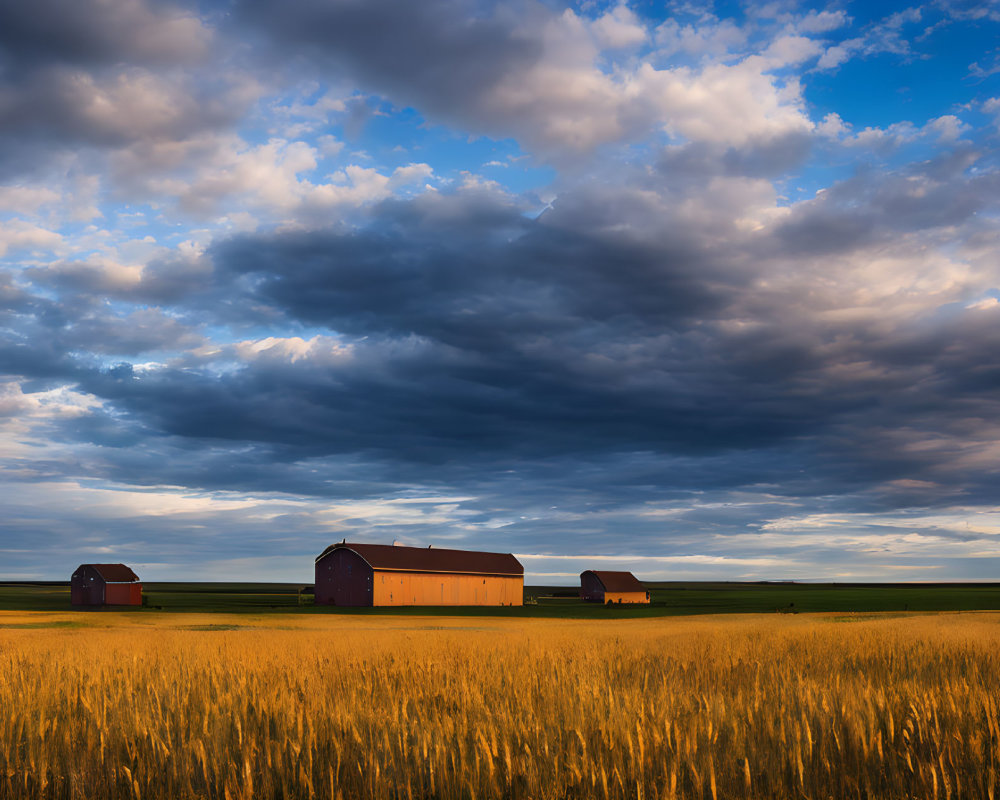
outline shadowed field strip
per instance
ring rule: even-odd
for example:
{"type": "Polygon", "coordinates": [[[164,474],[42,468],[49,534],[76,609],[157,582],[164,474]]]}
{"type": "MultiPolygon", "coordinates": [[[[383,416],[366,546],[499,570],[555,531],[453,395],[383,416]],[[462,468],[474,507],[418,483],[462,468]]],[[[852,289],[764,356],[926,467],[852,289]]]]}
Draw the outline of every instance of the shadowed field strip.
{"type": "Polygon", "coordinates": [[[1000,735],[1000,614],[990,613],[871,617],[784,615],[597,621],[491,619],[488,629],[469,628],[467,618],[100,614],[91,628],[64,627],[73,614],[0,613],[0,798],[168,797],[175,798],[791,798],[992,798],[996,791],[1000,735]]]}

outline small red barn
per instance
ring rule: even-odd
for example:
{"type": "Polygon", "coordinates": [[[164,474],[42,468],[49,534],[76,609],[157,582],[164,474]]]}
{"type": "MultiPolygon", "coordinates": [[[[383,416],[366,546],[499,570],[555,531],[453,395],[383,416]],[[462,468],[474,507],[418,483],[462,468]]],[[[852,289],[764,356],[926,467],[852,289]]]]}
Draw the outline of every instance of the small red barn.
{"type": "Polygon", "coordinates": [[[580,596],[582,600],[606,603],[618,603],[647,604],[651,601],[649,593],[630,571],[598,571],[588,570],[581,573],[581,583],[580,596]]]}
{"type": "Polygon", "coordinates": [[[345,606],[498,606],[523,604],[523,566],[510,554],[372,544],[355,544],[343,542],[328,547],[315,561],[315,604],[345,606]]]}
{"type": "Polygon", "coordinates": [[[136,575],[127,565],[119,564],[81,564],[71,576],[71,604],[78,606],[127,605],[142,605],[142,585],[136,575]]]}

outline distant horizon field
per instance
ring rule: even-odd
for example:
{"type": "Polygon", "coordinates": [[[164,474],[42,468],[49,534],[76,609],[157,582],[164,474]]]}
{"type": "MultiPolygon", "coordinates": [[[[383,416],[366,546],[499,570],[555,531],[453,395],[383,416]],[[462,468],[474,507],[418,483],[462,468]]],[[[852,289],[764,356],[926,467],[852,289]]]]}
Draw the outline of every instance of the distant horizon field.
{"type": "MultiPolygon", "coordinates": [[[[605,606],[578,600],[575,586],[525,586],[525,605],[520,607],[428,607],[350,608],[311,605],[311,598],[299,593],[311,584],[244,582],[143,582],[146,606],[134,609],[134,613],[177,612],[198,612],[338,614],[412,615],[417,614],[527,618],[542,617],[577,619],[630,618],[681,616],[720,613],[740,613],[978,611],[1000,610],[1000,583],[851,583],[717,582],[643,582],[651,593],[652,603],[641,606],[605,606]]],[[[0,610],[70,611],[68,582],[36,581],[0,582],[0,610]]]]}

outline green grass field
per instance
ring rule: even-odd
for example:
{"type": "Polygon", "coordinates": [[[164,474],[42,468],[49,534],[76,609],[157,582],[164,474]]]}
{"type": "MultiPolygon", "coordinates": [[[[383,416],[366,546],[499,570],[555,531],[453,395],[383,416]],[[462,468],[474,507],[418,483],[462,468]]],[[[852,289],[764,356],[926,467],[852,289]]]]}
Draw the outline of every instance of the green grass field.
{"type": "MultiPolygon", "coordinates": [[[[266,613],[274,611],[313,614],[428,614],[484,616],[588,618],[647,617],[716,613],[883,612],[1000,610],[1000,583],[952,584],[842,584],[800,583],[647,583],[653,597],[650,606],[602,606],[578,601],[574,587],[525,587],[526,606],[518,608],[487,608],[477,607],[348,609],[300,605],[299,584],[237,583],[151,583],[143,584],[147,605],[135,613],[176,612],[233,612],[266,613]]],[[[0,583],[0,610],[65,610],[69,608],[69,584],[44,583],[0,583]]]]}

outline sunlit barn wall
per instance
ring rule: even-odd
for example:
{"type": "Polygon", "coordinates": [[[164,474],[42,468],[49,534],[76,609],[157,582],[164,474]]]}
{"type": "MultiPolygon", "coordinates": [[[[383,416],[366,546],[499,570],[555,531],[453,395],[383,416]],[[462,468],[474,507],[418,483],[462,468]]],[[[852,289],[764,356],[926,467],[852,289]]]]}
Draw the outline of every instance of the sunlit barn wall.
{"type": "Polygon", "coordinates": [[[510,577],[450,574],[404,573],[375,571],[375,606],[426,605],[460,606],[475,605],[523,605],[523,579],[510,577]]]}

